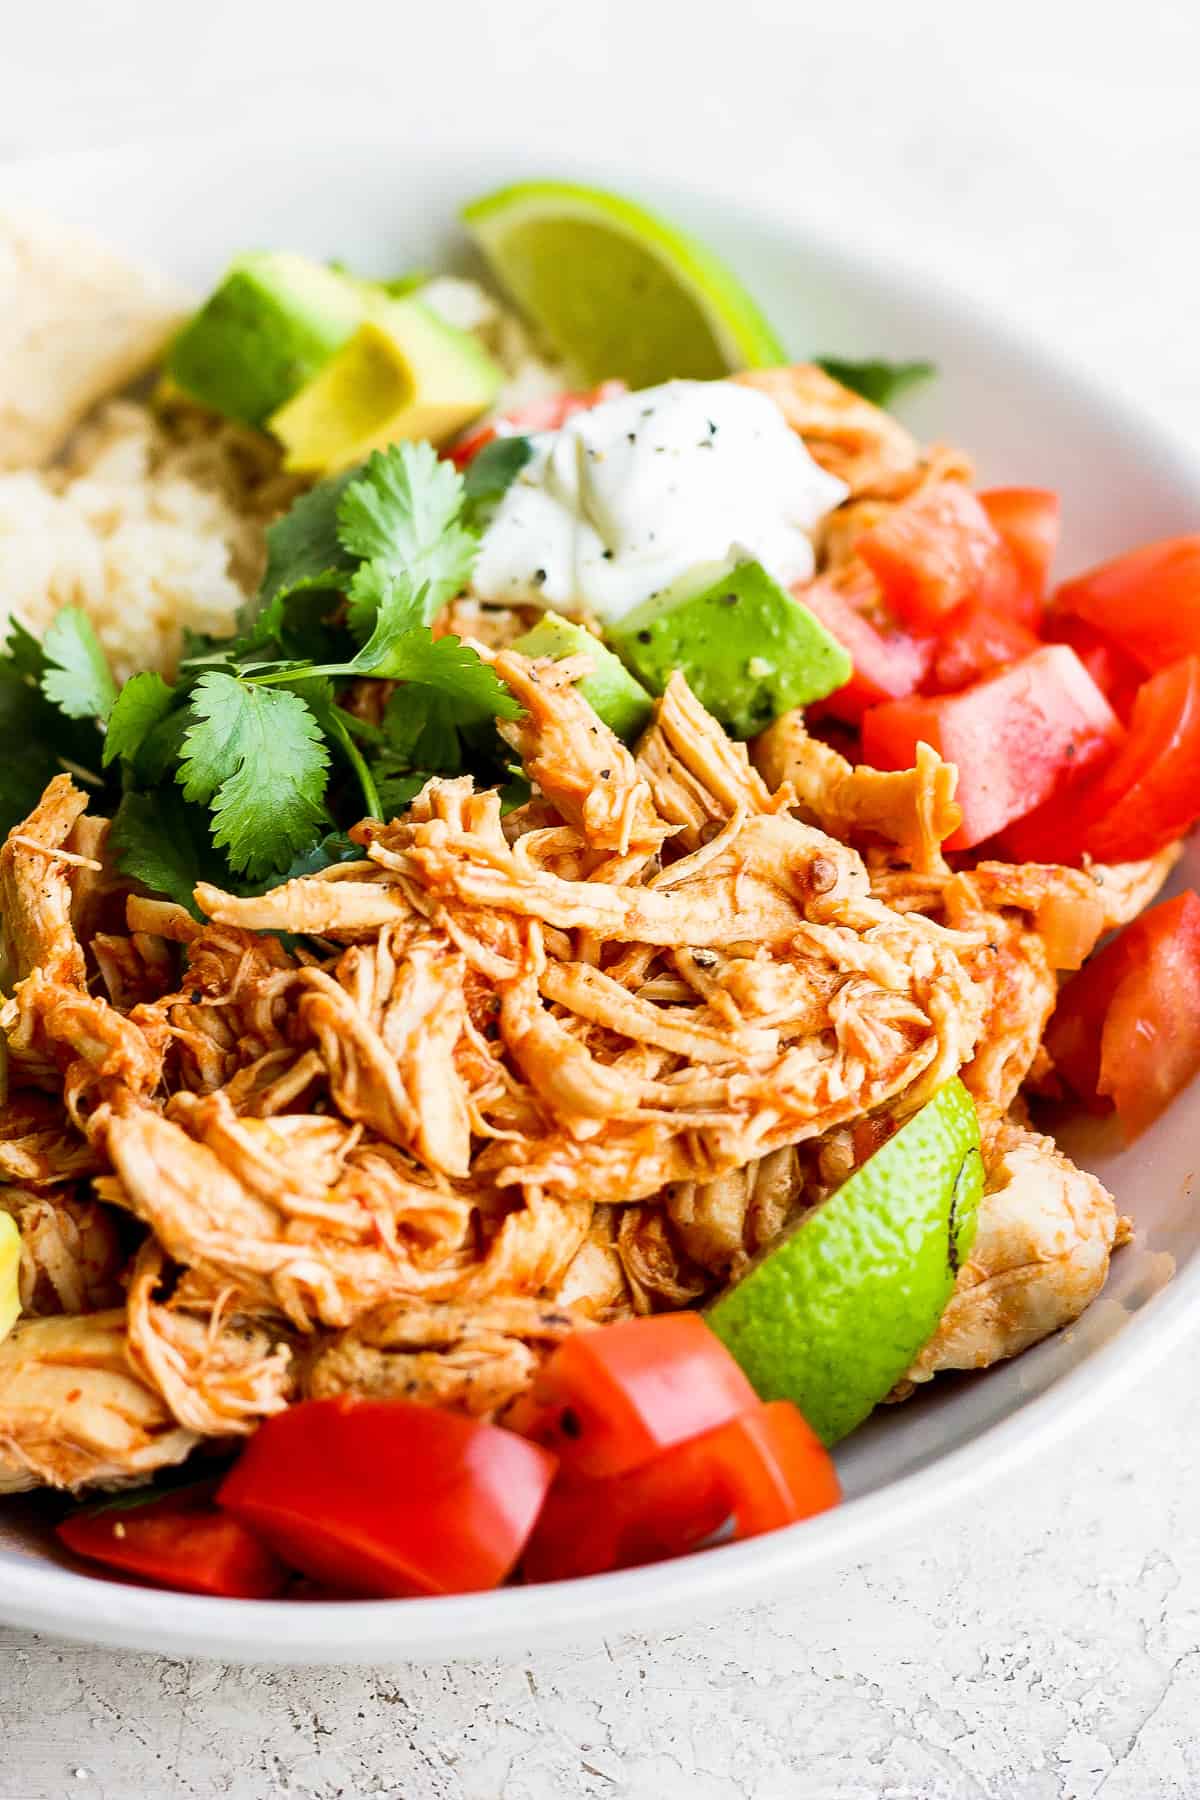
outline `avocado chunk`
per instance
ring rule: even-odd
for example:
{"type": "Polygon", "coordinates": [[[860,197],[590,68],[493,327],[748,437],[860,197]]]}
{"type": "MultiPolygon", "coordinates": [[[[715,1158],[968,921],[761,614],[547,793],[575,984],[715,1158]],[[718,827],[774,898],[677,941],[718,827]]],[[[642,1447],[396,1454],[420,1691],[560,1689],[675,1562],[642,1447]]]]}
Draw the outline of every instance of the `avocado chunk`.
{"type": "Polygon", "coordinates": [[[528,657],[552,657],[558,660],[579,654],[587,654],[594,663],[594,672],[580,681],[577,686],[602,721],[620,738],[631,742],[649,722],[653,704],[651,697],[626,669],[618,658],[591,632],[553,612],[548,612],[532,629],[514,642],[513,648],[528,657]]]}
{"type": "Polygon", "coordinates": [[[957,1077],[945,1085],[834,1193],[804,1214],[799,1223],[714,1302],[705,1317],[764,1400],[791,1399],[826,1444],[833,1444],[860,1423],[905,1374],[935,1331],[974,1241],[983,1177],[977,1114],[971,1097],[957,1077]]]}
{"type": "Polygon", "coordinates": [[[366,284],[292,252],[249,253],[236,259],[216,290],[176,337],[166,359],[165,374],[194,400],[226,417],[259,427],[304,385],[359,326],[374,300],[366,284]]]}
{"type": "Polygon", "coordinates": [[[493,403],[502,379],[501,371],[472,336],[447,323],[414,298],[381,301],[310,381],[267,420],[269,428],[283,443],[288,470],[321,474],[361,462],[371,451],[401,439],[426,439],[437,445],[451,438],[493,403]]]}
{"type": "Polygon", "coordinates": [[[647,688],[659,694],[674,671],[681,670],[698,699],[738,739],[759,733],[780,714],[834,691],[849,679],[853,668],[845,652],[810,611],[777,583],[757,561],[741,561],[725,571],[712,565],[696,570],[664,592],[645,601],[610,627],[609,635],[616,653],[647,688]]]}
{"type": "Polygon", "coordinates": [[[7,1212],[0,1212],[0,1339],[4,1338],[11,1329],[20,1312],[19,1281],[21,1242],[20,1234],[14,1219],[7,1212]]]}

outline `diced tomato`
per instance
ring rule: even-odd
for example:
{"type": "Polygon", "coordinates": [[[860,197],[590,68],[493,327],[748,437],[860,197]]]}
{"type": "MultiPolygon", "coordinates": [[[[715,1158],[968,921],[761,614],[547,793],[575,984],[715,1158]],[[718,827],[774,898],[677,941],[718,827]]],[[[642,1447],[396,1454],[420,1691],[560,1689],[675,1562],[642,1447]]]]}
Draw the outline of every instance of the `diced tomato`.
{"type": "Polygon", "coordinates": [[[341,1396],[298,1404],[262,1423],[219,1490],[219,1504],[266,1540],[291,1566],[339,1590],[382,1596],[465,1592],[492,1588],[505,1579],[521,1554],[555,1473],[555,1458],[545,1449],[501,1428],[432,1407],[405,1402],[341,1396]]]}
{"type": "Polygon", "coordinates": [[[1111,1098],[1127,1136],[1133,1138],[1152,1124],[1178,1092],[1200,1071],[1200,897],[1190,890],[1149,910],[1133,922],[1063,988],[1047,1034],[1047,1048],[1065,1082],[1090,1106],[1111,1098]]]}
{"type": "Polygon", "coordinates": [[[1200,657],[1183,660],[1141,685],[1134,704],[1128,734],[1116,755],[1085,780],[1071,785],[1003,834],[1003,849],[1016,860],[1078,863],[1086,853],[1099,862],[1123,862],[1151,856],[1185,832],[1200,816],[1200,657]]]}
{"type": "Polygon", "coordinates": [[[939,639],[931,673],[923,684],[923,692],[957,692],[997,669],[1019,660],[1039,649],[1039,640],[1033,631],[1014,615],[997,611],[977,602],[968,602],[949,616],[939,639]]]}
{"type": "Polygon", "coordinates": [[[1109,639],[1077,616],[1050,611],[1045,620],[1045,635],[1050,641],[1067,643],[1072,647],[1123,723],[1128,724],[1137,691],[1144,678],[1142,669],[1109,639]]]}
{"type": "Polygon", "coordinates": [[[1030,629],[1037,626],[1047,588],[1049,573],[1058,541],[1060,522],[1060,500],[1057,494],[1048,490],[1029,488],[998,488],[980,492],[978,498],[987,516],[1007,547],[1019,576],[1019,593],[1015,600],[1014,612],[1030,629]]]}
{"type": "Polygon", "coordinates": [[[1101,565],[1060,586],[1054,597],[1055,609],[1085,620],[1148,671],[1158,671],[1181,659],[1200,653],[1200,537],[1199,533],[1153,543],[1101,565]]]}
{"type": "Polygon", "coordinates": [[[956,694],[891,702],[868,711],[863,718],[862,745],[865,761],[885,770],[912,767],[917,743],[925,740],[959,771],[955,799],[962,811],[962,824],[946,843],[951,850],[971,848],[1038,806],[1072,773],[1111,753],[1123,736],[1121,725],[1072,650],[1064,646],[1047,646],[956,694]]]}
{"type": "Polygon", "coordinates": [[[524,407],[472,428],[451,447],[447,454],[459,469],[464,469],[484,447],[498,436],[529,434],[559,429],[571,416],[627,392],[627,384],[621,379],[611,379],[588,391],[565,391],[531,403],[524,407]]]}
{"type": "Polygon", "coordinates": [[[622,1475],[599,1480],[561,1479],[553,1488],[523,1560],[523,1571],[530,1581],[547,1581],[594,1574],[683,1554],[698,1548],[730,1521],[734,1538],[744,1539],[784,1526],[838,1505],[842,1494],[830,1455],[791,1402],[757,1403],[734,1419],[663,1454],[622,1475]]]}
{"type": "Polygon", "coordinates": [[[215,1482],[207,1482],[172,1492],[125,1498],[79,1511],[58,1524],[58,1536],[74,1553],[121,1572],[179,1590],[221,1597],[264,1599],[279,1594],[289,1580],[289,1571],[251,1530],[237,1519],[219,1510],[214,1500],[215,1482]]]}
{"type": "Polygon", "coordinates": [[[982,601],[1000,612],[1017,609],[1021,582],[1012,555],[975,494],[959,482],[942,482],[926,488],[896,508],[856,540],[856,552],[878,578],[886,604],[905,625],[916,631],[938,630],[946,617],[967,602],[982,601]]]}
{"type": "MultiPolygon", "coordinates": [[[[795,586],[792,593],[812,611],[849,654],[854,671],[849,681],[819,702],[812,711],[826,713],[856,725],[867,708],[888,699],[901,698],[913,693],[921,685],[935,652],[933,639],[918,637],[899,628],[878,626],[856,605],[854,596],[826,580],[795,586]]],[[[872,580],[869,591],[876,592],[872,580]]]]}
{"type": "Polygon", "coordinates": [[[554,1450],[566,1475],[608,1476],[619,1475],[682,1441],[726,1422],[757,1402],[755,1392],[733,1357],[696,1313],[684,1311],[625,1321],[569,1336],[543,1364],[529,1393],[509,1413],[506,1422],[554,1450]]]}

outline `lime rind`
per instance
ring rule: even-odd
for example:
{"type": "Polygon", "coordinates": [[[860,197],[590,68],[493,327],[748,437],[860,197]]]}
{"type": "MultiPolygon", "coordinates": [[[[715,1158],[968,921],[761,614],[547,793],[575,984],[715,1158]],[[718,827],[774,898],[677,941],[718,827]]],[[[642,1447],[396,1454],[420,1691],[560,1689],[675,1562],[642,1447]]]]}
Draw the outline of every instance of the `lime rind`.
{"type": "MultiPolygon", "coordinates": [[[[771,366],[787,361],[785,349],[756,303],[731,269],[702,243],[638,203],[603,190],[556,180],[511,184],[467,204],[460,214],[502,281],[563,357],[575,364],[590,381],[624,373],[621,369],[589,362],[589,345],[563,341],[527,280],[523,279],[506,250],[517,233],[528,226],[588,226],[629,242],[674,282],[706,325],[722,365],[707,372],[715,376],[745,367],[771,366]]],[[[640,386],[689,371],[665,365],[655,373],[638,370],[640,386]]]]}
{"type": "Polygon", "coordinates": [[[21,1237],[14,1219],[7,1212],[0,1212],[0,1341],[6,1336],[18,1318],[20,1311],[19,1281],[21,1254],[21,1237]]]}
{"type": "Polygon", "coordinates": [[[834,1443],[856,1427],[902,1378],[938,1324],[974,1238],[983,1180],[977,1116],[970,1096],[958,1080],[952,1080],[838,1190],[809,1213],[708,1310],[707,1321],[737,1359],[762,1399],[792,1399],[827,1445],[834,1443]]]}

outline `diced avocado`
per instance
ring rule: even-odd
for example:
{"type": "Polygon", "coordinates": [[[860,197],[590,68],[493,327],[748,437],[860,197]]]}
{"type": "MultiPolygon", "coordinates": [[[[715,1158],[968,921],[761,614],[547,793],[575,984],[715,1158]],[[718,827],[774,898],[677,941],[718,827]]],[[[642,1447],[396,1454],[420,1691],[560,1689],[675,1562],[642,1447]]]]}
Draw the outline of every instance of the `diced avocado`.
{"type": "Polygon", "coordinates": [[[584,652],[593,660],[594,672],[578,683],[579,689],[599,717],[618,737],[630,741],[637,736],[649,721],[653,703],[651,697],[626,669],[618,658],[591,632],[553,612],[548,612],[531,630],[515,641],[513,647],[528,657],[552,657],[558,660],[584,652]]]}
{"type": "Polygon", "coordinates": [[[20,1314],[19,1281],[21,1238],[14,1219],[7,1212],[0,1212],[0,1341],[6,1336],[20,1314]]]}
{"type": "Polygon", "coordinates": [[[489,407],[499,389],[502,373],[472,336],[443,321],[416,299],[383,300],[298,394],[269,418],[268,425],[284,446],[287,469],[322,474],[360,462],[373,450],[400,439],[427,439],[435,444],[444,443],[489,407]]]}
{"type": "Polygon", "coordinates": [[[673,671],[681,670],[699,700],[736,738],[755,736],[783,712],[832,692],[849,680],[853,668],[844,650],[804,605],[782,588],[757,561],[743,561],[723,571],[712,565],[696,570],[664,592],[648,600],[611,626],[608,634],[618,655],[652,692],[662,692],[673,671]]]}
{"type": "Polygon", "coordinates": [[[167,375],[195,400],[226,417],[257,426],[297,393],[357,329],[374,301],[363,283],[289,251],[249,253],[235,260],[220,285],[174,340],[165,363],[167,375]]]}

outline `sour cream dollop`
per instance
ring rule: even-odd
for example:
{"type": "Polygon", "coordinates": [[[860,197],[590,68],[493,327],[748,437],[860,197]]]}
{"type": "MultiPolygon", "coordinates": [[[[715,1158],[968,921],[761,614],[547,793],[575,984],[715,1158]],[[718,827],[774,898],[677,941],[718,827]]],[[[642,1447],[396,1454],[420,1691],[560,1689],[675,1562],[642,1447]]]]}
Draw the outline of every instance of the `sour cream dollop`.
{"type": "Polygon", "coordinates": [[[811,534],[821,518],[847,496],[845,485],[820,469],[768,396],[730,381],[677,381],[618,397],[571,418],[560,430],[533,436],[533,456],[510,486],[484,535],[471,586],[480,598],[497,602],[535,602],[613,622],[699,564],[724,562],[732,554],[756,558],[784,586],[811,577],[814,567],[811,534]]]}

